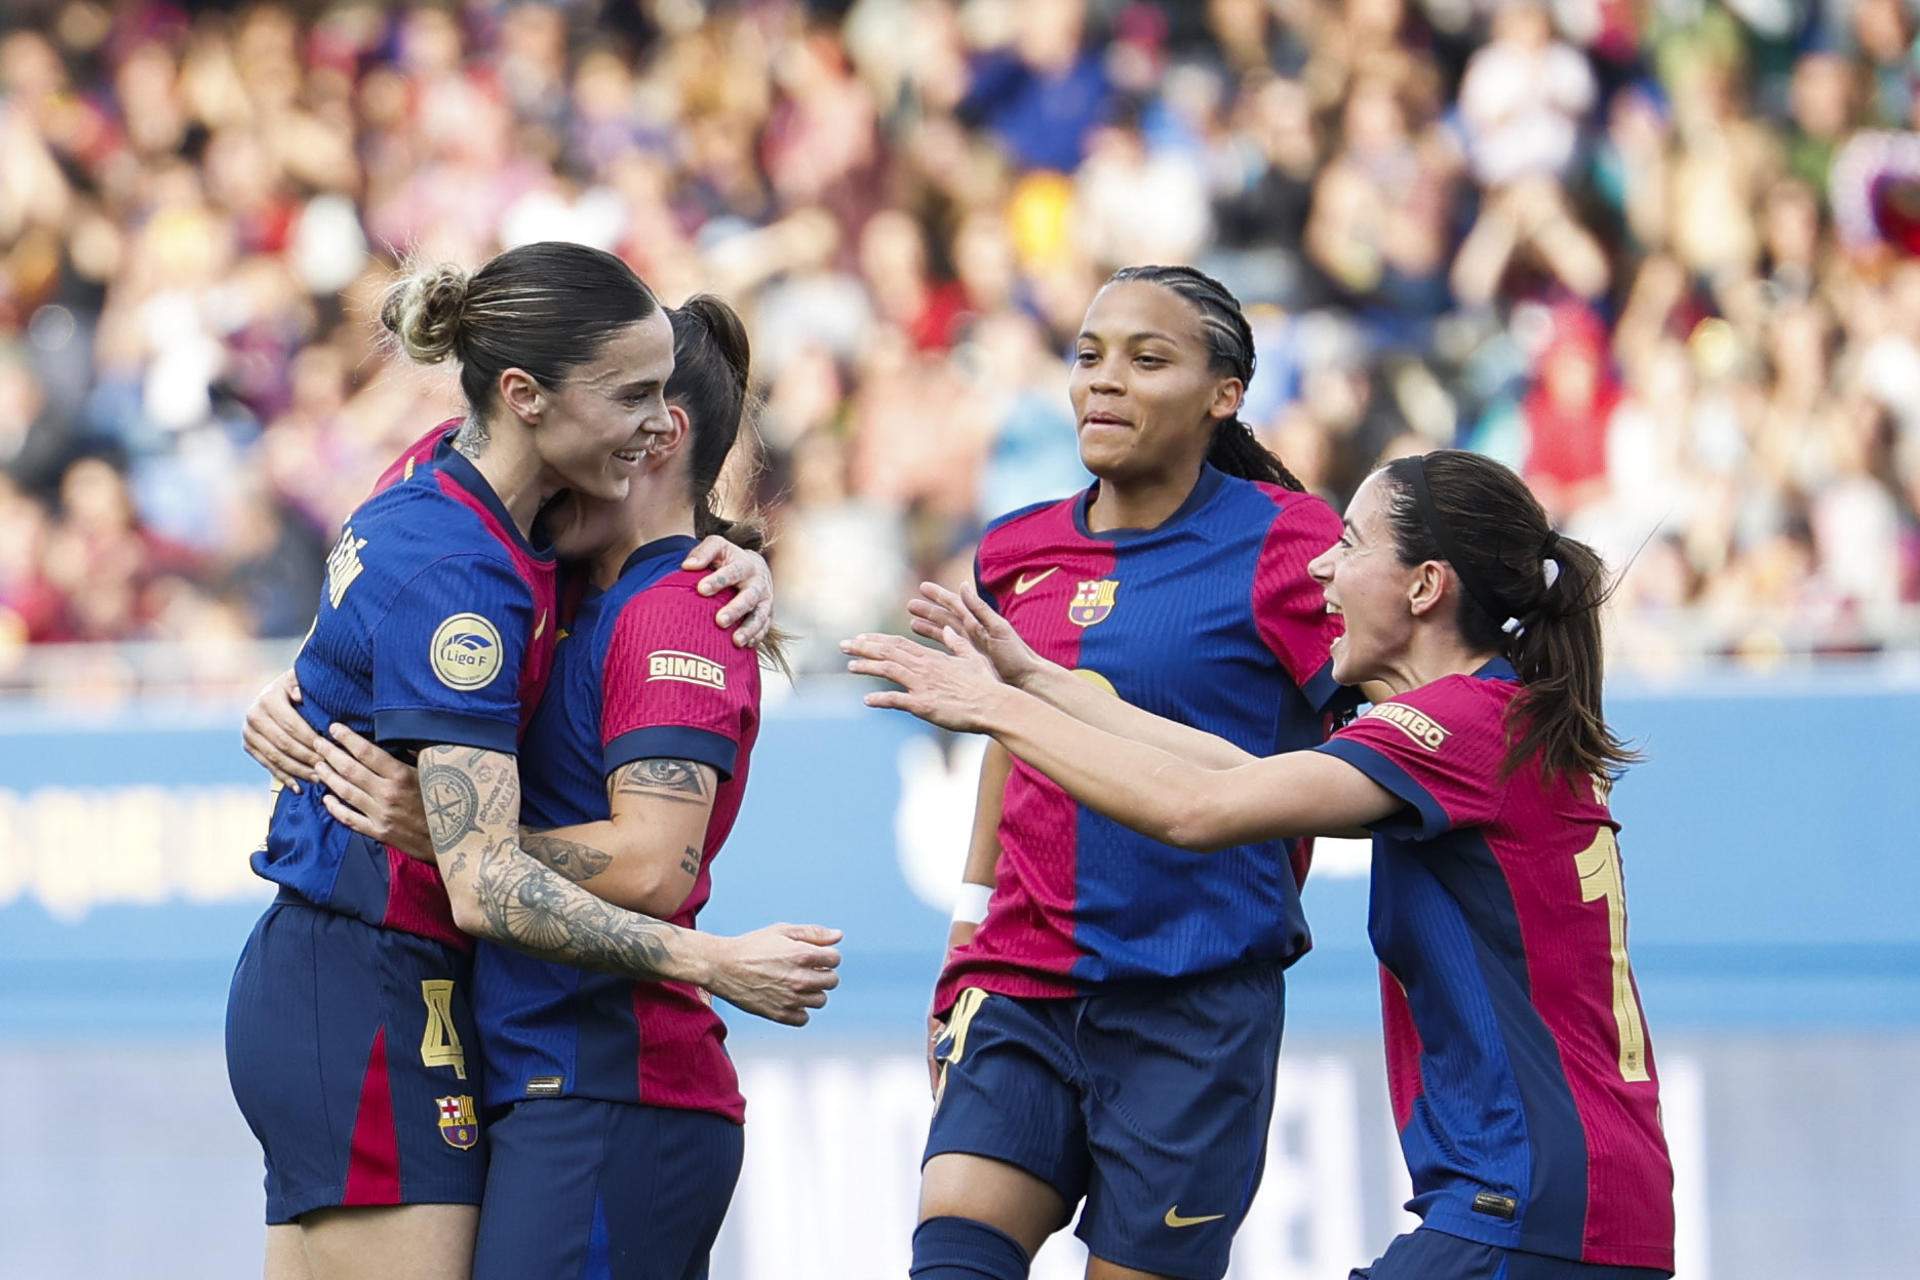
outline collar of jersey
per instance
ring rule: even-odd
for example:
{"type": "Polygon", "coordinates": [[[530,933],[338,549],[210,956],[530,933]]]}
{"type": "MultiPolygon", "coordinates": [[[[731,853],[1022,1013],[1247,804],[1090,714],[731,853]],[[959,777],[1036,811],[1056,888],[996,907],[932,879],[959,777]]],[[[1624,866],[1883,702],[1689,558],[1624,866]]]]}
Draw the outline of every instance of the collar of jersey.
{"type": "Polygon", "coordinates": [[[1519,683],[1518,674],[1506,657],[1494,657],[1472,673],[1474,678],[1519,683]]]}
{"type": "Polygon", "coordinates": [[[435,447],[434,465],[451,475],[460,486],[486,506],[509,536],[526,553],[540,560],[552,560],[553,553],[550,545],[537,545],[523,535],[493,488],[467,457],[452,448],[452,432],[435,447]]]}
{"type": "Polygon", "coordinates": [[[1092,532],[1087,525],[1087,515],[1101,483],[1097,480],[1076,499],[1073,510],[1073,520],[1077,532],[1083,537],[1099,541],[1118,543],[1144,538],[1179,525],[1205,505],[1225,483],[1226,475],[1204,461],[1199,476],[1189,494],[1175,512],[1159,525],[1149,529],[1131,528],[1092,532]]]}
{"type": "Polygon", "coordinates": [[[648,561],[662,557],[671,556],[675,565],[684,560],[686,553],[698,543],[693,536],[681,534],[663,537],[644,544],[631,553],[622,564],[619,577],[623,578],[637,567],[648,561]]]}

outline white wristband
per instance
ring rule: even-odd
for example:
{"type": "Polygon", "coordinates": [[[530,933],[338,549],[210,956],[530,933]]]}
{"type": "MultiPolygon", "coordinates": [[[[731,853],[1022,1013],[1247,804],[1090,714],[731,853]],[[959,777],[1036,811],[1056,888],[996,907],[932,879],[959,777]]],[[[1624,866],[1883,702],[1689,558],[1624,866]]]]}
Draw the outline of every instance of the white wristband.
{"type": "Polygon", "coordinates": [[[978,925],[985,919],[993,890],[991,886],[962,882],[951,917],[952,923],[978,925]]]}

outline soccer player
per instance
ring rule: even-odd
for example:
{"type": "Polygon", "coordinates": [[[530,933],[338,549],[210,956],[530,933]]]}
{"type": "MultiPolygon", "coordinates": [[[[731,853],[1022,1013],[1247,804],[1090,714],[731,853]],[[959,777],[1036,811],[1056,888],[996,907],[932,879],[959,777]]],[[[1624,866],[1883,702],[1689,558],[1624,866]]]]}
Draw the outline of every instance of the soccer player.
{"type": "MultiPolygon", "coordinates": [[[[713,514],[710,492],[736,437],[747,393],[748,346],[743,324],[723,302],[703,295],[672,312],[676,365],[667,386],[669,425],[623,503],[564,500],[550,516],[562,561],[585,560],[594,581],[557,654],[555,672],[523,743],[524,822],[553,830],[523,831],[523,844],[548,865],[610,900],[690,927],[709,890],[707,868],[738,809],[757,721],[758,666],[705,619],[695,575],[683,571],[688,529],[758,546],[758,532],[713,514]],[[640,753],[600,781],[600,764],[636,752],[640,753]]],[[[738,1176],[744,1106],[723,1044],[725,1027],[695,990],[674,984],[638,984],[537,961],[482,943],[475,965],[474,1014],[486,1070],[491,1165],[481,1221],[477,1276],[575,1274],[597,1247],[610,1277],[700,1276],[738,1176]]],[[[357,831],[401,847],[426,844],[426,821],[411,768],[342,726],[330,744],[301,722],[337,815],[357,831]]],[[[248,720],[264,718],[265,696],[248,720]]]]}
{"type": "Polygon", "coordinates": [[[1369,934],[1381,963],[1389,1087],[1422,1222],[1354,1280],[1654,1280],[1673,1271],[1672,1172],[1659,1120],[1657,1071],[1627,952],[1623,873],[1607,792],[1631,755],[1603,721],[1600,607],[1607,593],[1604,567],[1589,547],[1553,534],[1541,507],[1514,473],[1483,456],[1447,451],[1397,461],[1371,476],[1354,497],[1340,539],[1310,566],[1346,631],[1334,647],[1334,678],[1385,686],[1374,706],[1318,748],[1226,763],[1222,741],[1109,699],[1050,706],[1048,691],[1065,684],[1019,653],[1019,639],[975,599],[932,593],[921,616],[949,642],[951,656],[893,636],[851,640],[852,670],[893,680],[904,689],[869,695],[871,705],[900,707],[949,728],[987,733],[1086,807],[1164,842],[1203,851],[1250,841],[1370,828],[1374,846],[1369,934]],[[998,680],[1000,661],[1034,693],[998,680]]]}
{"type": "MultiPolygon", "coordinates": [[[[937,1104],[927,1144],[913,1266],[915,1277],[1025,1276],[1032,1253],[1086,1201],[1078,1229],[1094,1257],[1092,1275],[1220,1277],[1262,1171],[1283,1015],[1284,971],[1310,944],[1297,893],[1308,850],[1298,841],[1250,838],[1205,864],[1081,806],[1042,774],[991,746],[983,770],[962,899],[934,1000],[937,1104]]],[[[1338,533],[1338,518],[1264,450],[1236,415],[1255,365],[1251,332],[1234,297],[1216,281],[1187,267],[1134,267],[1116,273],[1093,300],[1074,345],[1069,383],[1082,459],[1099,480],[1086,492],[1005,515],[982,535],[975,571],[982,590],[1015,631],[1095,697],[1105,690],[1262,754],[1320,743],[1339,687],[1329,675],[1330,620],[1305,564],[1338,533]]]]}
{"type": "Polygon", "coordinates": [[[267,1155],[268,1277],[467,1276],[484,1170],[468,1052],[468,935],[632,978],[690,981],[766,1017],[800,1023],[832,984],[834,931],[781,925],[736,939],[703,936],[609,905],[526,853],[519,836],[518,734],[546,679],[557,627],[552,555],[527,539],[536,511],[563,489],[610,501],[625,497],[665,413],[663,388],[672,368],[672,329],[648,289],[617,257],[575,245],[541,242],[502,253],[473,275],[431,268],[395,286],[381,317],[415,360],[457,359],[471,414],[456,435],[357,510],[330,558],[318,618],[295,664],[308,723],[339,722],[415,755],[437,868],[353,832],[326,808],[320,788],[281,791],[255,871],[282,886],[238,963],[228,1009],[228,1060],[235,1096],[267,1155]]]}
{"type": "MultiPolygon", "coordinates": [[[[555,679],[528,729],[524,822],[548,830],[540,844],[563,855],[571,877],[611,902],[692,928],[710,892],[710,867],[739,813],[759,721],[759,659],[714,627],[682,561],[699,533],[758,540],[712,512],[711,493],[738,432],[746,397],[749,355],[745,327],[725,303],[700,295],[673,312],[676,368],[667,388],[670,423],[622,504],[579,504],[586,514],[557,535],[562,547],[597,544],[589,591],[558,650],[555,679]],[[609,538],[590,526],[599,518],[617,521],[609,538]]],[[[744,1103],[724,1044],[725,1026],[696,988],[682,983],[636,983],[483,945],[476,962],[474,1010],[486,1062],[486,1104],[499,1109],[476,1255],[475,1280],[591,1274],[610,1280],[700,1280],[743,1161],[744,1103]]]]}

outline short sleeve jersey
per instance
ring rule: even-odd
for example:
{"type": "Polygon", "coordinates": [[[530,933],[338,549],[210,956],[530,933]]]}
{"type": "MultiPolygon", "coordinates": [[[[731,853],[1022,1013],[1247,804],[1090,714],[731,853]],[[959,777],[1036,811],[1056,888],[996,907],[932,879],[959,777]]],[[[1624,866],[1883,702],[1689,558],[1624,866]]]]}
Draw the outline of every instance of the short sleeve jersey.
{"type": "MultiPolygon", "coordinates": [[[[1331,678],[1329,647],[1340,630],[1305,565],[1339,539],[1339,518],[1317,497],[1226,475],[1208,465],[1179,511],[1153,530],[1091,533],[1085,515],[1098,486],[1067,500],[1018,511],[992,524],[981,540],[976,571],[982,593],[1036,651],[1139,707],[1226,738],[1257,756],[1310,747],[1325,739],[1330,712],[1344,694],[1331,678]]],[[[1310,946],[1298,894],[1309,852],[1306,842],[1277,841],[1233,847],[1203,857],[1152,840],[1076,803],[1047,777],[1016,760],[1004,793],[997,880],[987,916],[969,944],[954,951],[935,996],[942,1010],[967,986],[1023,997],[1070,996],[1105,983],[1189,976],[1254,962],[1291,963],[1310,946]]]]}
{"type": "MultiPolygon", "coordinates": [[[[713,767],[720,779],[693,888],[671,923],[692,928],[711,891],[711,867],[738,815],[759,723],[760,676],[756,652],[739,648],[713,620],[717,601],[698,595],[699,575],[679,568],[694,539],[674,536],[637,549],[611,589],[586,593],[558,649],[554,676],[528,730],[523,765],[523,821],[530,830],[547,830],[610,818],[606,780],[625,765],[648,759],[686,759],[713,767]]],[[[528,1098],[572,1096],[712,1112],[740,1122],[745,1108],[724,1043],[726,1030],[702,991],[681,982],[636,982],[539,960],[483,942],[477,952],[472,1003],[487,1062],[487,1105],[502,1105],[528,1098]]]]}
{"type": "MultiPolygon", "coordinates": [[[[470,461],[449,447],[444,424],[353,513],[328,559],[316,621],[295,662],[303,715],[320,733],[337,721],[397,752],[438,743],[516,753],[521,727],[544,687],[556,634],[553,557],[520,534],[498,497],[470,461]]],[[[352,832],[327,813],[319,786],[278,793],[265,845],[253,855],[253,870],[313,904],[377,924],[463,946],[437,868],[352,832]]]]}
{"type": "Polygon", "coordinates": [[[1356,767],[1405,806],[1375,828],[1369,930],[1381,966],[1389,1087],[1415,1194],[1408,1207],[1432,1227],[1473,1240],[1587,1263],[1672,1270],[1674,1229],[1672,1172],[1660,1123],[1657,1070],[1627,954],[1623,870],[1604,780],[1546,781],[1536,762],[1506,774],[1507,713],[1520,688],[1511,665],[1500,658],[1473,675],[1450,676],[1376,705],[1318,749],[1356,767]]]}

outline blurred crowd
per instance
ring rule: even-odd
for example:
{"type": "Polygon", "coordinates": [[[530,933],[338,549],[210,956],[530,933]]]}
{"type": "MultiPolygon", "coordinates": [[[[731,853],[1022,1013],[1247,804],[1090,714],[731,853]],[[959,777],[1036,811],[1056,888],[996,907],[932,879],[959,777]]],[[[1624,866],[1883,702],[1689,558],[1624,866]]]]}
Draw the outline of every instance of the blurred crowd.
{"type": "Polygon", "coordinates": [[[407,367],[377,342],[373,302],[403,253],[477,263],[505,245],[563,237],[622,253],[667,301],[713,290],[747,315],[755,344],[760,444],[733,487],[772,521],[782,621],[802,636],[801,667],[834,668],[838,636],[893,621],[919,575],[957,572],[985,518],[1080,486],[1063,353],[1094,290],[1121,263],[1192,262],[1222,278],[1248,305],[1260,346],[1246,417],[1296,474],[1338,504],[1383,457],[1459,443],[1520,467],[1564,529],[1631,567],[1614,605],[1620,650],[1647,665],[1684,653],[1852,652],[1909,643],[1920,564],[1920,63],[1912,0],[1194,0],[687,0],[197,3],[160,0],[7,0],[0,41],[0,654],[60,640],[172,639],[210,647],[306,630],[331,537],[395,450],[459,406],[451,374],[407,367]]]}

